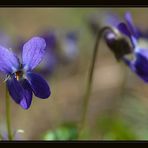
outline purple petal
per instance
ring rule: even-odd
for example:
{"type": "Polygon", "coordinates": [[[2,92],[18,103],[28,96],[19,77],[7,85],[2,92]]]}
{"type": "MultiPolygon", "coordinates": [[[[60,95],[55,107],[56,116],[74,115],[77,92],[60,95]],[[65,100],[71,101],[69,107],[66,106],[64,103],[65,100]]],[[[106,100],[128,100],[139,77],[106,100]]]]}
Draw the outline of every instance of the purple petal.
{"type": "Polygon", "coordinates": [[[28,109],[30,107],[32,99],[32,90],[29,84],[26,79],[22,79],[21,81],[17,81],[15,77],[13,75],[11,79],[10,77],[7,81],[7,87],[10,95],[14,101],[18,104],[20,104],[23,109],[28,109]]]}
{"type": "Polygon", "coordinates": [[[146,56],[145,55],[140,53],[136,53],[136,58],[135,65],[137,74],[144,78],[146,78],[146,76],[148,81],[148,58],[147,59],[148,52],[146,56]]]}
{"type": "Polygon", "coordinates": [[[24,69],[29,70],[31,70],[35,68],[41,61],[44,55],[45,51],[46,44],[44,39],[40,37],[33,37],[33,38],[29,40],[29,41],[24,44],[23,48],[22,59],[23,61],[24,69]]]}
{"type": "Polygon", "coordinates": [[[139,67],[141,67],[147,71],[148,71],[148,58],[142,54],[141,53],[137,53],[136,55],[136,59],[137,59],[135,63],[137,67],[141,68],[139,67]]]}
{"type": "Polygon", "coordinates": [[[13,77],[8,79],[6,83],[7,83],[7,85],[9,93],[16,103],[20,103],[22,96],[22,94],[23,90],[20,84],[16,79],[14,76],[13,77]]]}
{"type": "Polygon", "coordinates": [[[131,38],[131,34],[125,23],[121,22],[122,23],[119,23],[117,27],[122,33],[126,35],[130,38],[131,38]]]}
{"type": "Polygon", "coordinates": [[[148,82],[148,61],[143,55],[137,54],[136,55],[136,61],[131,61],[124,57],[123,60],[128,67],[129,65],[129,68],[141,78],[144,82],[148,82]]]}
{"type": "Polygon", "coordinates": [[[135,46],[134,41],[132,37],[132,35],[129,29],[128,29],[126,24],[122,22],[119,24],[118,24],[117,28],[118,28],[120,32],[121,32],[127,36],[128,36],[133,46],[134,49],[135,46]]]}
{"type": "Polygon", "coordinates": [[[36,96],[40,98],[45,99],[49,97],[51,93],[50,90],[50,89],[46,81],[39,75],[34,73],[28,72],[27,75],[28,80],[30,84],[35,95],[36,96]]]}
{"type": "Polygon", "coordinates": [[[135,27],[132,19],[131,13],[127,12],[125,15],[125,18],[127,22],[129,28],[132,34],[137,38],[138,38],[138,32],[135,27]]]}
{"type": "Polygon", "coordinates": [[[135,54],[136,54],[137,58],[139,60],[141,61],[142,60],[143,61],[142,63],[144,63],[144,61],[147,63],[146,60],[148,60],[148,49],[145,49],[145,48],[136,48],[135,54]],[[143,61],[143,60],[145,60],[143,61]]]}
{"type": "Polygon", "coordinates": [[[11,73],[17,69],[18,69],[19,65],[19,61],[17,57],[15,56],[13,52],[2,46],[0,46],[0,71],[6,74],[11,73]]]}
{"type": "Polygon", "coordinates": [[[23,88],[23,96],[25,96],[21,99],[20,104],[24,109],[28,109],[30,106],[32,101],[32,97],[33,93],[32,95],[32,90],[30,85],[26,79],[24,79],[20,81],[21,84],[23,88]]]}

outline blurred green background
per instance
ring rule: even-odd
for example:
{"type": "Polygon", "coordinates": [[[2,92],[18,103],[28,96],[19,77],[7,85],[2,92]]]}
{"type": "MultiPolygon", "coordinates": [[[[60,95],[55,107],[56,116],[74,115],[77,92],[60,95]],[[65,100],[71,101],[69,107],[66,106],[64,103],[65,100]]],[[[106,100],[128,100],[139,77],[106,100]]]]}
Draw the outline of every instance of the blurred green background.
{"type": "MultiPolygon", "coordinates": [[[[130,11],[133,17],[135,24],[144,30],[144,29],[148,28],[148,8],[0,8],[0,29],[7,33],[11,38],[14,44],[17,44],[17,38],[21,37],[27,40],[32,37],[49,28],[65,31],[73,29],[79,30],[80,33],[79,38],[79,56],[74,62],[67,66],[59,66],[54,73],[48,80],[52,93],[49,99],[42,100],[35,97],[33,99],[32,105],[29,110],[24,110],[11,99],[11,114],[13,130],[22,129],[25,131],[19,134],[19,139],[28,140],[73,140],[77,139],[78,132],[77,125],[81,119],[83,98],[82,97],[84,93],[90,61],[91,60],[95,39],[89,28],[86,20],[89,15],[95,13],[101,14],[100,13],[109,11],[117,13],[119,15],[123,16],[126,11],[130,11]]],[[[93,82],[93,88],[89,104],[88,109],[85,131],[81,139],[90,140],[148,140],[148,85],[146,84],[133,73],[122,63],[118,63],[104,42],[102,41],[100,45],[99,54],[98,52],[93,82]]],[[[0,89],[1,94],[0,101],[0,128],[1,132],[5,132],[5,84],[1,84],[0,89]]]]}

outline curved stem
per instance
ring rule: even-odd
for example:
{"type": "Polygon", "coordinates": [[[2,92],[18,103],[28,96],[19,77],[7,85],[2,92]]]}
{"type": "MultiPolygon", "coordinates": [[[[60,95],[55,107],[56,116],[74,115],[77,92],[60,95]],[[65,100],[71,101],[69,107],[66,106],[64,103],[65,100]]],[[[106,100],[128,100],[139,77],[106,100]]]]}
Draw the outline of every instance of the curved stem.
{"type": "Polygon", "coordinates": [[[81,135],[81,133],[85,125],[87,112],[89,101],[92,88],[92,82],[94,70],[96,59],[98,51],[99,44],[102,36],[104,32],[105,31],[109,29],[111,29],[111,28],[107,26],[108,27],[103,27],[97,34],[96,40],[94,48],[91,62],[90,67],[88,73],[88,81],[87,81],[85,93],[83,99],[84,103],[83,106],[83,110],[81,119],[80,124],[78,136],[79,139],[81,135]]]}
{"type": "Polygon", "coordinates": [[[8,136],[8,140],[13,140],[13,138],[11,128],[11,124],[10,111],[10,100],[7,88],[6,86],[6,120],[7,128],[8,136]]]}

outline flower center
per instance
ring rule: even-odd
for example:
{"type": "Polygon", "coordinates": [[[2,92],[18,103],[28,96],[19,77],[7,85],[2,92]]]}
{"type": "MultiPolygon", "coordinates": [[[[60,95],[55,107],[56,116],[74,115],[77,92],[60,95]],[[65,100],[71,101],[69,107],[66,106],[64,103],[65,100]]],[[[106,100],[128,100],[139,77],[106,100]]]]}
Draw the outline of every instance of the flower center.
{"type": "Polygon", "coordinates": [[[19,81],[23,76],[23,71],[19,70],[21,71],[17,71],[13,74],[15,74],[15,78],[19,81]]]}

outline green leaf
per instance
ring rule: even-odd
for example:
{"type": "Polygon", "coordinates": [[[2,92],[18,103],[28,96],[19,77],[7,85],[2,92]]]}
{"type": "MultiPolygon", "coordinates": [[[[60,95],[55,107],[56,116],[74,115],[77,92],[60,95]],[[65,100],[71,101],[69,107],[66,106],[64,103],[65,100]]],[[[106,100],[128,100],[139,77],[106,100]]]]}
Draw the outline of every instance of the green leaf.
{"type": "Polygon", "coordinates": [[[99,132],[103,135],[103,139],[112,140],[136,140],[138,138],[136,134],[128,125],[124,120],[119,118],[120,117],[113,117],[105,116],[101,119],[99,119],[98,126],[98,128],[99,132]]]}
{"type": "Polygon", "coordinates": [[[54,130],[51,130],[47,131],[43,137],[43,140],[76,140],[78,136],[78,131],[76,125],[72,124],[67,123],[69,124],[64,124],[54,130]]]}

